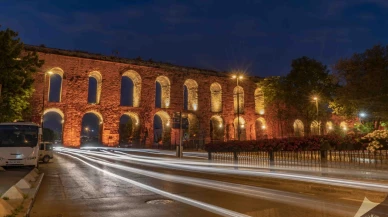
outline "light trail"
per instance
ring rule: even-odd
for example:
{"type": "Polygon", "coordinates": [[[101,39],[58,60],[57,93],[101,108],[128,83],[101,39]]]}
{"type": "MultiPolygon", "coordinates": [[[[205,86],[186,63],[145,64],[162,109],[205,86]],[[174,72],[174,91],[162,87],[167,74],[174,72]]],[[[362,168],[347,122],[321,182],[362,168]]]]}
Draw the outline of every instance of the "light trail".
{"type": "MultiPolygon", "coordinates": [[[[103,161],[103,162],[95,158],[91,159],[88,157],[75,153],[71,153],[71,154],[95,163],[133,173],[139,174],[150,177],[170,182],[180,183],[182,184],[198,186],[198,187],[221,191],[255,198],[268,200],[281,203],[290,204],[295,206],[314,209],[314,206],[310,206],[313,204],[320,203],[323,201],[310,198],[293,193],[289,193],[282,191],[277,190],[273,190],[251,186],[204,179],[184,177],[182,176],[165,174],[138,169],[103,161]]],[[[344,210],[344,208],[349,208],[335,203],[331,203],[325,202],[328,211],[334,214],[348,215],[352,213],[344,210]]]]}
{"type": "Polygon", "coordinates": [[[90,167],[106,174],[113,177],[129,183],[150,191],[155,193],[186,204],[200,208],[219,215],[231,217],[248,217],[248,215],[236,212],[216,206],[195,200],[185,197],[174,194],[155,188],[151,186],[140,183],[131,179],[126,178],[113,173],[103,169],[97,167],[79,158],[73,156],[70,154],[62,153],[60,154],[66,155],[75,159],[76,159],[90,167]]]}
{"type": "MultiPolygon", "coordinates": [[[[276,173],[260,171],[253,171],[232,169],[218,168],[214,168],[194,166],[180,165],[161,161],[153,160],[139,159],[132,157],[120,155],[117,155],[116,160],[131,160],[132,163],[138,162],[143,165],[146,164],[150,164],[154,166],[158,166],[170,169],[176,169],[188,171],[193,171],[205,173],[227,174],[230,175],[251,176],[258,177],[266,177],[273,178],[290,180],[306,182],[310,182],[327,185],[331,185],[350,188],[365,189],[380,192],[388,192],[388,185],[357,181],[347,180],[335,178],[323,177],[317,177],[309,175],[293,174],[281,173],[276,172],[276,173]]],[[[101,154],[91,153],[86,153],[84,154],[108,158],[107,156],[101,154]]]]}
{"type": "MultiPolygon", "coordinates": [[[[291,166],[290,168],[286,168],[281,166],[269,166],[271,165],[264,166],[252,165],[241,163],[237,165],[239,169],[245,169],[250,170],[254,169],[265,170],[270,170],[272,171],[276,170],[284,172],[295,172],[299,173],[303,172],[305,174],[322,175],[322,173],[326,176],[349,176],[353,178],[358,178],[379,179],[388,180],[388,175],[383,171],[369,171],[371,170],[366,171],[360,168],[356,169],[352,168],[351,170],[347,169],[330,168],[324,167],[319,167],[315,164],[308,164],[291,166]],[[315,167],[319,170],[311,170],[311,167],[315,167]]],[[[205,162],[192,159],[189,161],[181,159],[172,160],[170,159],[164,159],[160,157],[150,157],[140,156],[148,159],[154,159],[160,161],[170,161],[170,163],[189,164],[193,165],[220,166],[227,167],[231,167],[235,168],[237,166],[235,164],[231,163],[209,162],[205,162]]],[[[145,149],[122,149],[122,151],[133,152],[145,153],[156,154],[161,154],[166,153],[171,151],[162,150],[156,151],[145,149]]],[[[194,152],[184,152],[184,154],[191,154],[203,156],[206,156],[206,157],[195,157],[197,158],[207,160],[207,154],[208,153],[194,152]]],[[[125,153],[120,151],[116,148],[103,148],[104,151],[108,150],[130,156],[135,156],[139,158],[139,155],[133,155],[125,153]]],[[[166,154],[171,156],[175,156],[175,154],[166,154]]],[[[90,148],[91,150],[97,148],[90,148]]]]}

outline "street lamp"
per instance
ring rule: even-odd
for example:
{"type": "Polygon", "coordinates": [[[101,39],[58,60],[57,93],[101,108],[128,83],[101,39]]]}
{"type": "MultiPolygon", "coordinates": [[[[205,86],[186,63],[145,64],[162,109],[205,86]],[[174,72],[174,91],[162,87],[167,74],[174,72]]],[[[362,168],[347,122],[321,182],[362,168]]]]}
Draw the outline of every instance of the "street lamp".
{"type": "Polygon", "coordinates": [[[243,79],[243,75],[239,74],[237,74],[232,76],[233,79],[236,79],[236,84],[238,89],[237,90],[237,116],[238,122],[237,127],[238,141],[240,141],[241,130],[240,123],[240,119],[239,115],[240,111],[239,96],[240,95],[239,86],[239,80],[242,80],[243,79]]]}
{"type": "Polygon", "coordinates": [[[318,127],[318,135],[320,135],[320,123],[318,119],[319,110],[318,109],[318,97],[316,96],[314,96],[313,99],[315,101],[316,107],[316,116],[318,127]]]}
{"type": "Polygon", "coordinates": [[[42,96],[42,110],[41,125],[42,131],[43,129],[43,120],[45,105],[45,98],[46,82],[46,76],[49,75],[49,76],[53,74],[53,72],[51,71],[47,71],[49,72],[45,72],[44,75],[43,93],[42,96]]]}

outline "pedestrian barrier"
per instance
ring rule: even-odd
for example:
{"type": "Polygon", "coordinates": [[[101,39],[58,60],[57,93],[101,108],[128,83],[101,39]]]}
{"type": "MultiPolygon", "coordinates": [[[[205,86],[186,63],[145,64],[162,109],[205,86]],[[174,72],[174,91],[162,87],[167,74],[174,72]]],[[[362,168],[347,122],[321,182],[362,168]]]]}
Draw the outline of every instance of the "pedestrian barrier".
{"type": "Polygon", "coordinates": [[[302,166],[313,170],[322,167],[349,168],[365,168],[388,169],[388,150],[380,150],[373,152],[362,150],[357,150],[351,151],[347,150],[341,151],[321,150],[323,151],[279,151],[267,152],[263,151],[247,152],[208,152],[208,159],[214,161],[224,163],[233,163],[244,166],[269,166],[274,165],[287,167],[288,166],[302,166]]]}

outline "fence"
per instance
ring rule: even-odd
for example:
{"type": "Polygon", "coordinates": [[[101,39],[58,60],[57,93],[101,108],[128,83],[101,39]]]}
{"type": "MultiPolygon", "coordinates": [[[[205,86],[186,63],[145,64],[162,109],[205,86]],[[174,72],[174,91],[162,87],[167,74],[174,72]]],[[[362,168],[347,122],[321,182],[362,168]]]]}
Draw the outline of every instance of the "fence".
{"type": "Polygon", "coordinates": [[[374,167],[380,169],[388,168],[388,150],[379,150],[375,152],[371,152],[364,150],[354,150],[352,151],[286,151],[266,152],[262,151],[250,152],[208,152],[208,159],[216,162],[225,163],[234,163],[239,165],[248,167],[253,166],[268,166],[275,165],[281,167],[302,167],[311,169],[323,167],[348,168],[372,168],[374,167]]]}

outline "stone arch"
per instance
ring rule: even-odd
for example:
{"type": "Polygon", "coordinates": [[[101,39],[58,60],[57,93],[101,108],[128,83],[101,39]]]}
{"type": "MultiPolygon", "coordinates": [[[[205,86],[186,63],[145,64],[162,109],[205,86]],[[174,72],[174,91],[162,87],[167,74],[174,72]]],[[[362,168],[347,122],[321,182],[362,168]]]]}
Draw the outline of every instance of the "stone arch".
{"type": "Polygon", "coordinates": [[[122,144],[127,144],[129,143],[135,145],[139,145],[140,143],[140,125],[141,125],[139,117],[137,113],[131,112],[127,112],[122,114],[120,118],[119,131],[119,143],[122,144]]]}
{"type": "Polygon", "coordinates": [[[46,76],[49,76],[48,89],[48,101],[51,102],[61,102],[62,92],[63,80],[64,72],[61,68],[57,67],[54,67],[46,72],[44,76],[46,81],[46,76]]]}
{"type": "Polygon", "coordinates": [[[216,141],[224,141],[224,131],[225,125],[224,127],[224,122],[221,116],[217,115],[213,115],[210,119],[210,134],[211,142],[216,141]]]}
{"type": "MultiPolygon", "coordinates": [[[[136,71],[132,70],[128,70],[122,74],[122,80],[124,76],[125,77],[129,78],[133,83],[133,88],[131,102],[132,100],[132,107],[139,107],[140,103],[141,93],[142,81],[141,77],[136,71]]],[[[126,93],[121,92],[121,96],[123,99],[123,95],[126,93]]],[[[123,91],[123,86],[122,89],[123,91]]],[[[123,104],[126,105],[128,104],[123,104]]]]}
{"type": "Polygon", "coordinates": [[[103,117],[99,112],[94,110],[90,110],[90,111],[85,112],[82,118],[81,129],[80,134],[81,132],[81,145],[84,144],[93,144],[93,145],[102,143],[103,121],[103,117]],[[90,123],[85,123],[88,122],[90,123]]]}
{"type": "Polygon", "coordinates": [[[154,128],[154,144],[157,143],[162,143],[163,146],[169,146],[171,143],[171,122],[170,117],[167,112],[163,111],[159,111],[155,113],[154,118],[154,124],[153,122],[154,128]],[[160,120],[160,125],[157,124],[159,118],[160,120]]]}
{"type": "Polygon", "coordinates": [[[256,139],[262,139],[267,137],[267,132],[266,134],[267,127],[266,122],[264,118],[260,117],[261,118],[256,119],[255,123],[256,135],[256,139]]]}
{"type": "Polygon", "coordinates": [[[311,135],[320,135],[320,122],[319,122],[315,120],[311,122],[310,127],[311,135]]]}
{"type": "Polygon", "coordinates": [[[56,108],[47,108],[49,109],[45,109],[45,110],[42,117],[43,127],[43,140],[46,141],[54,142],[54,140],[60,140],[61,143],[63,143],[63,132],[64,118],[64,114],[60,109],[56,108]],[[50,132],[50,134],[44,132],[47,132],[47,129],[52,130],[53,134],[53,136],[50,132]],[[47,134],[48,135],[50,136],[48,138],[47,134]]]}
{"type": "Polygon", "coordinates": [[[185,94],[184,95],[185,97],[184,102],[185,106],[184,106],[186,110],[192,111],[196,111],[198,108],[198,85],[196,81],[192,79],[187,79],[184,83],[184,90],[185,94]]]}
{"type": "Polygon", "coordinates": [[[88,103],[93,103],[98,104],[100,103],[100,99],[102,87],[102,76],[100,72],[97,71],[93,71],[89,73],[89,88],[88,103]],[[91,90],[91,80],[94,79],[95,79],[96,84],[95,85],[95,89],[91,90]],[[90,98],[92,94],[93,95],[96,97],[94,97],[90,98]]]}
{"type": "Polygon", "coordinates": [[[326,124],[326,134],[332,131],[334,126],[333,127],[333,123],[331,121],[327,121],[326,124]]]}
{"type": "Polygon", "coordinates": [[[234,120],[234,130],[235,140],[238,140],[239,128],[240,130],[240,140],[246,140],[246,123],[243,117],[236,117],[234,120]],[[240,128],[238,127],[239,125],[240,127],[240,128]]]}
{"type": "Polygon", "coordinates": [[[156,93],[155,96],[155,107],[160,108],[169,108],[170,106],[170,80],[165,76],[158,76],[155,81],[156,85],[160,85],[160,93],[156,93]]]}
{"type": "Polygon", "coordinates": [[[258,114],[262,114],[260,115],[264,114],[264,93],[262,89],[260,88],[256,88],[255,93],[254,91],[255,105],[255,113],[258,114]]]}
{"type": "Polygon", "coordinates": [[[304,135],[304,126],[302,121],[298,119],[296,120],[295,120],[293,125],[294,131],[294,136],[299,137],[303,137],[304,135]]]}
{"type": "Polygon", "coordinates": [[[211,112],[221,112],[222,110],[222,88],[220,84],[216,82],[215,82],[210,85],[211,98],[211,112]]]}
{"type": "Polygon", "coordinates": [[[343,120],[340,124],[340,128],[345,131],[348,130],[348,127],[346,122],[344,121],[343,120]]]}
{"type": "Polygon", "coordinates": [[[236,86],[234,89],[233,93],[234,99],[234,110],[235,114],[239,113],[240,114],[244,113],[244,91],[242,87],[240,86],[236,86]]]}

